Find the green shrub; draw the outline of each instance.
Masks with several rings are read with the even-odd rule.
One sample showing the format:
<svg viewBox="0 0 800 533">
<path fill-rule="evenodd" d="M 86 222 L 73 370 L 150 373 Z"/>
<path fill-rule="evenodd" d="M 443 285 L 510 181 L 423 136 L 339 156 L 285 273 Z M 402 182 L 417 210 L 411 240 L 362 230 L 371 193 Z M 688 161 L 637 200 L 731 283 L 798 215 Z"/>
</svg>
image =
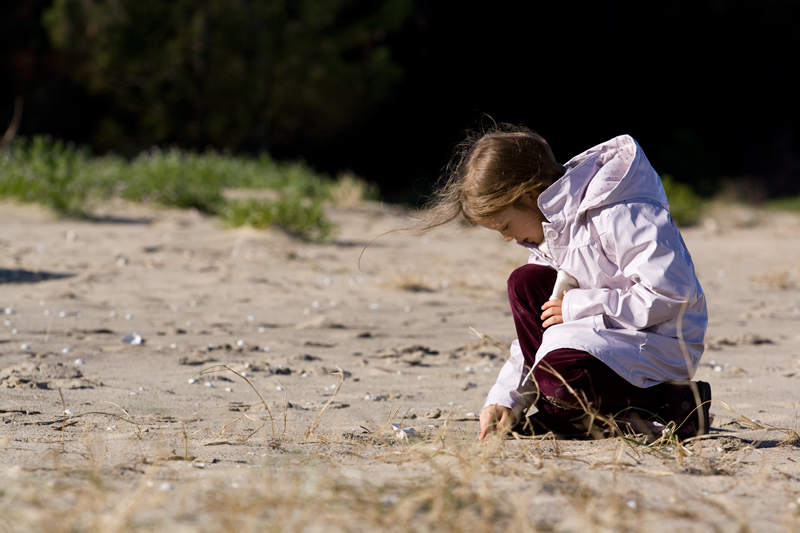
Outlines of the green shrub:
<svg viewBox="0 0 800 533">
<path fill-rule="evenodd" d="M 278 163 L 265 154 L 257 158 L 235 157 L 211 151 L 201 154 L 173 149 L 166 150 L 154 149 L 141 154 L 129 163 L 116 156 L 92 157 L 85 151 L 46 137 L 36 137 L 31 140 L 19 139 L 0 152 L 0 197 L 11 197 L 23 202 L 41 203 L 64 215 L 80 217 L 89 213 L 95 202 L 112 197 L 182 208 L 194 208 L 209 214 L 220 215 L 225 223 L 232 226 L 247 224 L 261 228 L 273 225 L 308 240 L 317 241 L 328 239 L 333 235 L 334 227 L 324 214 L 323 203 L 331 201 L 341 202 L 376 193 L 364 181 L 351 175 L 335 180 L 315 172 L 302 162 Z M 227 201 L 222 193 L 226 189 L 268 189 L 276 192 L 272 201 Z"/>
<path fill-rule="evenodd" d="M 800 197 L 790 197 L 788 198 L 783 198 L 772 200 L 766 203 L 765 207 L 769 209 L 787 211 L 800 211 Z"/>
<path fill-rule="evenodd" d="M 661 179 L 670 204 L 670 214 L 672 218 L 678 226 L 689 226 L 697 224 L 702 213 L 703 205 L 703 200 L 693 190 L 690 186 L 676 181 L 669 175 L 663 175 Z"/>
<path fill-rule="evenodd" d="M 37 137 L 29 141 L 24 139 L 14 143 L 5 150 L 0 151 L 0 196 L 14 198 L 22 202 L 36 202 L 47 206 L 60 213 L 75 216 L 83 214 L 84 208 L 92 197 L 104 196 L 106 192 L 95 184 L 91 177 L 93 164 L 85 153 L 71 145 L 45 137 Z"/>
</svg>

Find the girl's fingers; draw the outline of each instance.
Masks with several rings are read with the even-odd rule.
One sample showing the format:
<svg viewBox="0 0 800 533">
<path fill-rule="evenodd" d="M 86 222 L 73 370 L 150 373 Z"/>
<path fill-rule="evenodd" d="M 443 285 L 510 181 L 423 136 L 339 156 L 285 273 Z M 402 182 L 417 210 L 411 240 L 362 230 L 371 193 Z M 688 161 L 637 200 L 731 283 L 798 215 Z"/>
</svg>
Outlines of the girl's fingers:
<svg viewBox="0 0 800 533">
<path fill-rule="evenodd" d="M 559 324 L 563 323 L 563 319 L 561 315 L 556 315 L 549 318 L 543 322 L 543 327 L 546 328 L 550 326 L 550 325 Z"/>
</svg>

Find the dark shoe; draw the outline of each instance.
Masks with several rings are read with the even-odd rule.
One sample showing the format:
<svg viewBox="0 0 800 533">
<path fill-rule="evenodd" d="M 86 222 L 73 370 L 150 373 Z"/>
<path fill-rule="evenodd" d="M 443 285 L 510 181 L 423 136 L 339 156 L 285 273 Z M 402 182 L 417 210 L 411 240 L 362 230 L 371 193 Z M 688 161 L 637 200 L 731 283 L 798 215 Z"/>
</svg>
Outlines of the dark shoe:
<svg viewBox="0 0 800 533">
<path fill-rule="evenodd" d="M 707 382 L 698 381 L 681 385 L 677 396 L 677 400 L 673 405 L 667 404 L 659 411 L 659 415 L 666 423 L 675 422 L 675 434 L 681 441 L 689 438 L 709 434 L 711 422 L 710 416 L 711 388 Z M 694 390 L 695 385 L 699 396 L 700 403 L 698 405 Z"/>
</svg>

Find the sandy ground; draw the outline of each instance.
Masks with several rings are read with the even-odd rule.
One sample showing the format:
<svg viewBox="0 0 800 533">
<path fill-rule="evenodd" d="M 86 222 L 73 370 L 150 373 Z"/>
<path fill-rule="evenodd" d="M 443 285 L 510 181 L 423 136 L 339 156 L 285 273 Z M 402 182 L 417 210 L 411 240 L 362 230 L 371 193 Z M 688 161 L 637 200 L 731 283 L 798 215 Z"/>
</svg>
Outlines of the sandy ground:
<svg viewBox="0 0 800 533">
<path fill-rule="evenodd" d="M 800 388 L 800 217 L 717 205 L 703 225 L 683 231 L 708 300 L 710 319 L 706 356 L 696 378 L 711 382 L 714 397 L 712 438 L 682 448 L 647 448 L 616 439 L 595 442 L 494 440 L 477 445 L 477 413 L 505 357 L 503 349 L 477 337 L 471 327 L 506 347 L 515 336 L 505 294 L 505 278 L 528 254 L 489 231 L 453 229 L 422 238 L 395 233 L 380 238 L 358 258 L 369 239 L 403 224 L 402 212 L 374 203 L 330 211 L 340 230 L 335 244 L 309 246 L 278 231 L 221 228 L 217 220 L 194 213 L 119 204 L 107 207 L 95 221 L 62 220 L 39 207 L 0 203 L 0 531 L 250 530 L 419 530 L 632 531 L 800 531 L 800 455 L 791 431 L 796 431 Z M 422 440 L 400 441 L 386 424 L 396 411 L 395 422 L 414 429 Z M 339 385 L 338 368 L 345 377 L 329 408 L 318 416 Z M 231 369 L 197 375 L 219 364 Z M 143 344 L 122 342 L 135 332 Z"/>
</svg>

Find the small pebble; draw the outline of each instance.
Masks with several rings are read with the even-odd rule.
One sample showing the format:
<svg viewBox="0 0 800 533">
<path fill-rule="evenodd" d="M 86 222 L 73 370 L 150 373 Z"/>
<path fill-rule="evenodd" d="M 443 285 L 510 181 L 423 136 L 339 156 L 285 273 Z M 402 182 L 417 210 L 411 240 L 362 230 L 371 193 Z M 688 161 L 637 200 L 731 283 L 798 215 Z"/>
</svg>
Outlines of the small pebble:
<svg viewBox="0 0 800 533">
<path fill-rule="evenodd" d="M 262 349 L 263 352 L 271 352 L 271 347 L 267 346 L 264 346 Z"/>
<path fill-rule="evenodd" d="M 318 301 L 313 301 L 312 303 L 312 307 L 317 308 L 319 308 L 321 305 L 322 304 Z"/>
<path fill-rule="evenodd" d="M 276 390 L 279 391 L 283 391 L 285 390 L 282 386 L 278 385 L 277 387 L 276 385 Z"/>
<path fill-rule="evenodd" d="M 74 361 L 75 366 L 76 365 L 84 365 L 85 363 L 86 362 L 82 359 L 79 358 Z"/>
<path fill-rule="evenodd" d="M 406 313 L 410 313 L 412 311 L 412 307 L 410 306 L 405 306 L 404 308 L 404 312 Z"/>
<path fill-rule="evenodd" d="M 65 311 L 62 311 L 59 313 L 59 317 L 64 318 L 68 315 L 67 314 Z"/>
<path fill-rule="evenodd" d="M 421 375 L 418 375 L 417 378 L 418 380 L 422 380 L 425 378 Z"/>
<path fill-rule="evenodd" d="M 206 382 L 203 384 L 207 387 L 213 387 L 213 383 L 209 382 Z"/>
<path fill-rule="evenodd" d="M 720 372 L 724 369 L 723 368 L 721 365 L 717 365 L 712 369 L 716 372 Z"/>
<path fill-rule="evenodd" d="M 264 333 L 266 330 L 267 329 L 263 327 L 259 327 L 258 330 L 259 333 Z"/>
<path fill-rule="evenodd" d="M 380 396 L 367 394 L 366 396 L 365 394 L 364 400 L 369 401 L 385 401 L 385 398 L 384 398 Z"/>
<path fill-rule="evenodd" d="M 189 378 L 188 381 L 189 384 L 193 384 L 197 383 L 197 380 L 193 378 Z"/>
<path fill-rule="evenodd" d="M 234 390 L 230 387 L 226 387 L 225 390 L 227 392 L 231 392 Z"/>
<path fill-rule="evenodd" d="M 11 326 L 12 324 L 13 323 L 9 320 L 5 320 L 4 322 L 5 326 Z"/>
<path fill-rule="evenodd" d="M 111 317 L 115 317 L 117 313 L 113 310 L 109 312 L 109 316 Z"/>
<path fill-rule="evenodd" d="M 475 371 L 474 367 L 468 366 L 466 367 L 465 368 L 465 372 L 471 373 Z"/>
<path fill-rule="evenodd" d="M 28 344 L 23 344 L 19 347 L 23 350 L 30 350 L 31 348 L 32 347 Z"/>
<path fill-rule="evenodd" d="M 472 412 L 469 412 L 464 416 L 469 417 L 477 417 L 478 415 L 476 413 Z"/>
<path fill-rule="evenodd" d="M 64 412 L 64 414 L 69 416 L 72 415 L 73 415 L 73 411 L 69 409 L 65 409 Z"/>
<path fill-rule="evenodd" d="M 174 487 L 169 483 L 165 482 L 161 484 L 159 488 L 160 491 L 172 491 Z"/>
<path fill-rule="evenodd" d="M 129 395 L 134 396 L 138 394 L 138 393 L 134 391 L 133 391 L 129 393 L 131 394 Z"/>
<path fill-rule="evenodd" d="M 247 321 L 251 322 L 255 320 L 255 319 L 254 315 L 248 315 L 247 317 Z"/>
<path fill-rule="evenodd" d="M 18 333 L 18 329 L 17 328 L 13 328 L 11 331 L 12 334 L 16 334 Z"/>
<path fill-rule="evenodd" d="M 240 339 L 236 342 L 237 346 L 244 346 L 246 344 L 244 340 Z"/>
<path fill-rule="evenodd" d="M 627 506 L 632 509 L 636 509 L 637 507 L 637 502 L 633 500 L 627 502 Z"/>
<path fill-rule="evenodd" d="M 66 347 L 62 349 L 62 353 L 67 354 L 71 352 L 72 351 L 71 348 L 67 347 Z"/>
<path fill-rule="evenodd" d="M 143 387 L 139 387 L 139 389 L 137 390 L 141 391 L 145 391 L 147 390 Z"/>
<path fill-rule="evenodd" d="M 44 315 L 47 316 L 48 316 L 52 313 L 51 312 L 49 309 L 45 309 L 44 311 Z"/>
<path fill-rule="evenodd" d="M 309 377 L 309 374 L 305 372 L 304 371 L 301 375 L 301 377 L 305 378 Z"/>
<path fill-rule="evenodd" d="M 131 320 L 133 317 L 133 315 L 129 313 L 125 315 L 125 319 L 127 320 Z"/>
</svg>

